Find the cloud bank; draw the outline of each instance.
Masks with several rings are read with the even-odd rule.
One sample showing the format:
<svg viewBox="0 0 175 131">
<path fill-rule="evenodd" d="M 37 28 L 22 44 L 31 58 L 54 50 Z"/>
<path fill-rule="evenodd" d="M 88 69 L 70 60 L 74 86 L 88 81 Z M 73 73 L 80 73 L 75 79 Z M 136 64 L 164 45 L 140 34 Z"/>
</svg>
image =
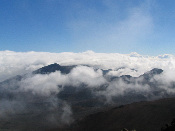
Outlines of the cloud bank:
<svg viewBox="0 0 175 131">
<path fill-rule="evenodd" d="M 12 115 L 23 114 L 29 114 L 33 112 L 42 116 L 41 125 L 47 121 L 47 126 L 55 126 L 69 124 L 73 121 L 75 116 L 78 116 L 78 113 L 83 114 L 84 108 L 87 108 L 89 112 L 93 110 L 93 108 L 102 107 L 106 105 L 116 104 L 119 105 L 137 101 L 158 99 L 158 98 L 174 96 L 175 94 L 175 58 L 173 55 L 143 56 L 136 53 L 127 54 L 109 53 L 97 53 L 90 51 L 79 53 L 68 52 L 60 53 L 38 52 L 24 52 L 2 51 L 0 53 L 1 64 L 0 73 L 0 80 L 5 82 L 0 82 L 0 95 L 1 99 L 0 102 L 1 106 L 0 115 L 5 119 L 11 119 Z M 57 63 L 63 66 L 72 65 L 77 65 L 67 74 L 62 74 L 59 70 L 48 74 L 35 74 L 31 72 L 42 67 L 53 63 Z M 149 78 L 143 74 L 153 69 L 154 68 L 164 69 L 162 73 L 157 75 L 149 75 Z M 24 75 L 21 79 L 17 77 L 17 78 L 6 81 L 3 81 L 17 75 Z M 80 110 L 76 112 L 77 108 Z"/>
<path fill-rule="evenodd" d="M 138 76 L 154 68 L 160 68 L 164 70 L 170 70 L 175 68 L 175 58 L 173 55 L 169 55 L 165 54 L 166 55 L 152 56 L 143 56 L 136 53 L 127 54 L 109 53 L 96 53 L 92 51 L 88 51 L 80 53 L 66 52 L 60 53 L 38 52 L 22 52 L 4 51 L 0 51 L 0 81 L 2 81 L 17 75 L 24 74 L 35 70 L 42 67 L 53 63 L 57 63 L 61 65 L 90 65 L 94 67 L 97 67 L 101 69 L 114 69 L 110 73 L 114 75 L 121 75 L 128 74 L 126 75 Z"/>
</svg>

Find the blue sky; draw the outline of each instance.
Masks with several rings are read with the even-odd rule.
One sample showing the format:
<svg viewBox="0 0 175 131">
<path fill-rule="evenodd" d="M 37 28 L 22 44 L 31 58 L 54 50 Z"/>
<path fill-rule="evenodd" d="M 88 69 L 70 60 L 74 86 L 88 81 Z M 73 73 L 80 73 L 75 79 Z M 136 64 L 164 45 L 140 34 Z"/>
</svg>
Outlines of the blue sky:
<svg viewBox="0 0 175 131">
<path fill-rule="evenodd" d="M 143 1 L 137 0 L 0 0 L 0 50 L 8 50 L 24 52 L 27 51 L 61 52 L 82 52 L 88 50 L 92 50 L 96 52 L 115 53 L 125 53 L 136 52 L 140 54 L 147 55 L 170 54 L 174 54 L 175 46 L 175 4 L 175 0 L 147 0 Z"/>
</svg>

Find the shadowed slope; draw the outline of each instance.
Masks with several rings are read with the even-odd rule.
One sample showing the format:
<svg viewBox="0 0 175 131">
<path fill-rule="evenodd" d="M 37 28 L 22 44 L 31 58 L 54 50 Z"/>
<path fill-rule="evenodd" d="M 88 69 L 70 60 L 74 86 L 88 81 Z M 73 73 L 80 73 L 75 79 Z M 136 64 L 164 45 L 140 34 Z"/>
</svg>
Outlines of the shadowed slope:
<svg viewBox="0 0 175 131">
<path fill-rule="evenodd" d="M 170 123 L 175 116 L 175 98 L 166 98 L 168 99 L 163 99 L 155 101 L 145 102 L 140 102 L 131 104 L 110 109 L 94 114 L 88 116 L 74 125 L 74 127 L 68 130 L 79 131 L 120 131 L 124 128 L 126 128 L 129 130 L 134 129 L 137 131 L 160 131 L 161 127 L 165 125 L 165 123 Z"/>
</svg>

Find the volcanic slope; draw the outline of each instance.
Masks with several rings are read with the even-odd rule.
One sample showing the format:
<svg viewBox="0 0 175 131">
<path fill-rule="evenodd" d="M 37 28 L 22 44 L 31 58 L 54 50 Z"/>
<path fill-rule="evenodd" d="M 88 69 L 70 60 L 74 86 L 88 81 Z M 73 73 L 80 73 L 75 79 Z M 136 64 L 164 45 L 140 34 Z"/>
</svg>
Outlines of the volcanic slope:
<svg viewBox="0 0 175 131">
<path fill-rule="evenodd" d="M 124 128 L 128 129 L 130 131 L 135 129 L 137 131 L 161 131 L 161 128 L 165 126 L 168 122 L 170 125 L 171 121 L 175 118 L 175 98 L 164 98 L 166 99 L 155 100 L 157 101 L 142 102 L 138 102 L 113 108 L 111 109 L 106 109 L 100 112 L 93 114 L 90 115 L 79 121 L 76 121 L 73 125 L 66 129 L 54 129 L 49 131 L 56 131 L 60 130 L 67 131 L 120 131 Z"/>
</svg>

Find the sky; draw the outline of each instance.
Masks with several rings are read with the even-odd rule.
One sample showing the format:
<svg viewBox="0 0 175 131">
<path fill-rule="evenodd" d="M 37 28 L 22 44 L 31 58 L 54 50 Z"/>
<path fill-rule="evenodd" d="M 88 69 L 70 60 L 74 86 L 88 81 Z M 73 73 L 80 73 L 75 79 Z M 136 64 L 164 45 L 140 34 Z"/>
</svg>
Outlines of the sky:
<svg viewBox="0 0 175 131">
<path fill-rule="evenodd" d="M 160 54 L 174 54 L 175 46 L 175 36 L 174 38 L 175 30 L 175 1 L 173 0 L 119 0 L 21 0 L 0 0 L 0 50 L 2 51 L 7 50 L 19 52 L 26 52 L 30 51 L 43 52 L 53 52 L 57 53 L 62 52 L 83 52 L 89 50 L 102 53 L 118 53 L 127 54 L 132 52 L 136 52 L 143 55 L 149 55 L 156 56 Z"/>
</svg>

